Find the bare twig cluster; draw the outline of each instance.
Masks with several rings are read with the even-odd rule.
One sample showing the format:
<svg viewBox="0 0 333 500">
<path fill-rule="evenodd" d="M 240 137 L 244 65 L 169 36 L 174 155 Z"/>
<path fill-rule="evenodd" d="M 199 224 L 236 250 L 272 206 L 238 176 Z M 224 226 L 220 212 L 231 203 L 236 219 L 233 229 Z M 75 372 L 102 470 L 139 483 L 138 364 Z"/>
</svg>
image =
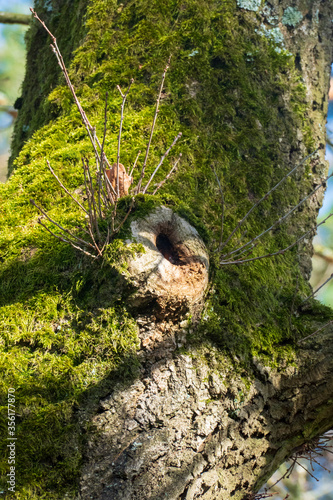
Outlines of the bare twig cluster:
<svg viewBox="0 0 333 500">
<path fill-rule="evenodd" d="M 291 464 L 286 471 L 275 483 L 264 489 L 263 493 L 254 494 L 249 500 L 257 500 L 270 497 L 277 493 L 272 492 L 268 492 L 284 479 L 288 479 L 292 473 L 296 465 L 297 465 L 306 471 L 311 477 L 317 481 L 319 481 L 313 473 L 314 471 L 314 463 L 330 473 L 331 471 L 324 466 L 319 460 L 323 457 L 325 452 L 333 454 L 333 445 L 329 444 L 332 440 L 333 437 L 332 430 L 323 435 L 310 441 L 296 448 L 288 461 L 292 463 Z M 301 459 L 309 461 L 310 468 L 306 468 L 300 461 Z M 284 500 L 290 496 L 287 495 Z"/>
<path fill-rule="evenodd" d="M 62 226 L 48 215 L 43 208 L 36 204 L 34 200 L 29 200 L 39 211 L 42 215 L 37 222 L 54 236 L 93 258 L 102 257 L 104 251 L 110 240 L 121 228 L 126 221 L 134 205 L 134 195 L 141 193 L 145 194 L 155 194 L 164 184 L 176 169 L 181 157 L 181 153 L 175 161 L 171 169 L 164 179 L 157 185 L 152 193 L 148 190 L 155 176 L 166 158 L 181 136 L 181 132 L 177 134 L 172 143 L 162 156 L 158 164 L 145 185 L 142 186 L 145 175 L 151 145 L 158 114 L 165 79 L 170 63 L 170 58 L 164 70 L 158 96 L 156 101 L 155 112 L 138 183 L 134 188 L 132 174 L 137 165 L 141 152 L 139 151 L 132 168 L 127 170 L 120 162 L 121 139 L 124 119 L 124 110 L 127 97 L 134 80 L 131 80 L 124 93 L 118 84 L 117 88 L 122 98 L 120 122 L 117 145 L 117 153 L 116 162 L 111 165 L 105 153 L 105 143 L 107 127 L 108 94 L 105 100 L 104 125 L 104 132 L 102 141 L 97 137 L 96 128 L 92 126 L 77 96 L 70 79 L 55 37 L 31 7 L 30 9 L 33 15 L 41 24 L 52 39 L 51 47 L 56 57 L 65 79 L 66 83 L 72 94 L 93 149 L 95 158 L 96 168 L 91 167 L 87 158 L 82 158 L 82 165 L 84 177 L 85 205 L 73 196 L 61 181 L 47 160 L 48 168 L 62 189 L 83 212 L 87 220 L 87 229 L 82 229 L 88 238 L 81 238 Z M 133 196 L 127 213 L 120 222 L 116 225 L 117 207 L 119 199 L 129 194 Z M 44 223 L 45 219 L 58 229 L 56 233 Z M 101 231 L 101 220 L 107 220 L 107 230 Z"/>
<path fill-rule="evenodd" d="M 289 478 L 296 465 L 300 466 L 302 468 L 314 479 L 318 482 L 320 480 L 314 476 L 314 464 L 316 464 L 329 473 L 332 472 L 317 460 L 324 456 L 323 455 L 324 452 L 332 453 L 333 446 L 329 444 L 333 437 L 331 432 L 330 432 L 312 440 L 308 443 L 305 443 L 294 450 L 294 452 L 290 458 L 291 464 L 281 478 L 275 483 L 271 487 L 271 488 L 284 478 Z M 299 461 L 300 459 L 304 459 L 308 461 L 311 469 L 311 471 L 307 468 L 302 465 Z"/>
<path fill-rule="evenodd" d="M 319 148 L 306 157 L 297 165 L 291 170 L 272 188 L 257 202 L 251 208 L 237 224 L 228 237 L 223 242 L 224 214 L 224 198 L 222 186 L 214 167 L 212 167 L 221 197 L 221 224 L 219 244 L 216 250 L 221 256 L 220 265 L 241 264 L 279 255 L 282 255 L 295 246 L 302 242 L 306 237 L 311 235 L 333 215 L 332 212 L 321 222 L 306 232 L 285 248 L 277 251 L 254 257 L 250 257 L 251 253 L 254 251 L 262 237 L 280 225 L 302 205 L 320 189 L 325 186 L 327 182 L 333 175 L 333 173 L 324 179 L 306 196 L 297 204 L 284 215 L 259 234 L 243 244 L 239 244 L 245 236 L 247 231 L 244 231 L 239 239 L 231 250 L 227 252 L 222 251 L 232 240 L 240 229 L 241 230 L 244 224 L 253 211 L 264 201 L 290 176 L 302 165 L 309 159 L 318 152 Z"/>
<path fill-rule="evenodd" d="M 269 493 L 265 492 L 263 493 L 259 493 L 248 496 L 246 500 L 260 500 L 268 498 L 270 498 L 276 495 L 278 493 Z M 287 500 L 289 498 L 289 494 L 287 494 L 284 498 L 283 500 Z"/>
<path fill-rule="evenodd" d="M 137 185 L 133 186 L 133 172 L 137 166 L 141 151 L 139 151 L 131 169 L 126 169 L 120 162 L 121 139 L 123 126 L 125 103 L 134 79 L 132 79 L 124 93 L 118 84 L 117 88 L 122 98 L 120 122 L 118 137 L 116 162 L 111 165 L 105 153 L 105 143 L 107 124 L 107 95 L 105 101 L 104 134 L 101 142 L 97 136 L 96 129 L 91 124 L 80 103 L 70 79 L 55 37 L 33 9 L 30 9 L 35 18 L 39 21 L 52 39 L 51 47 L 55 55 L 76 104 L 94 152 L 96 167 L 94 172 L 87 159 L 82 160 L 84 179 L 84 184 L 87 206 L 75 199 L 65 187 L 47 162 L 50 171 L 60 186 L 66 193 L 83 212 L 88 220 L 87 230 L 88 240 L 79 238 L 62 227 L 47 215 L 45 211 L 31 199 L 31 203 L 39 210 L 43 217 L 39 219 L 39 223 L 45 227 L 43 220 L 47 219 L 60 230 L 61 234 L 55 234 L 48 228 L 51 233 L 87 254 L 96 258 L 102 256 L 103 252 L 113 235 L 117 233 L 127 219 L 134 205 L 134 195 L 141 193 L 147 193 L 155 176 L 166 158 L 181 136 L 180 132 L 165 152 L 144 186 L 143 185 L 150 150 L 165 80 L 170 62 L 170 58 L 164 69 L 157 99 L 150 133 Z M 280 225 L 323 186 L 333 174 L 327 177 L 296 205 L 284 215 L 259 234 L 245 243 L 241 243 L 247 232 L 245 229 L 232 249 L 226 252 L 225 248 L 242 228 L 252 212 L 274 192 L 279 186 L 310 158 L 317 153 L 319 148 L 310 154 L 291 170 L 255 204 L 250 209 L 236 225 L 228 237 L 224 241 L 224 217 L 225 213 L 223 188 L 214 167 L 212 167 L 221 197 L 221 225 L 219 242 L 217 250 L 221 255 L 220 265 L 240 264 L 284 254 L 312 234 L 333 215 L 333 212 L 323 221 L 312 228 L 286 247 L 277 251 L 254 257 L 250 257 L 261 239 L 268 233 Z M 117 205 L 120 198 L 129 194 L 133 196 L 128 212 L 116 226 Z M 180 154 L 169 172 L 163 180 L 157 184 L 151 194 L 155 194 L 165 183 L 176 169 L 181 157 Z M 101 232 L 99 222 L 108 216 L 111 220 L 107 227 L 107 234 Z"/>
</svg>

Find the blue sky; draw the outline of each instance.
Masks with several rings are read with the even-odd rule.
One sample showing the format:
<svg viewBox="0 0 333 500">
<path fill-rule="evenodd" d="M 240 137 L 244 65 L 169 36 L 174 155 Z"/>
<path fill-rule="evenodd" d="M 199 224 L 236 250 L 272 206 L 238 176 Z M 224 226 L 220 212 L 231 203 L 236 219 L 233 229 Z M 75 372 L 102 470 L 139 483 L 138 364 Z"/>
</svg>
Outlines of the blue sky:
<svg viewBox="0 0 333 500">
<path fill-rule="evenodd" d="M 10 0 L 0 0 L 0 10 L 3 11 L 20 12 L 25 13 L 29 13 L 29 6 L 33 6 L 34 2 L 34 0 L 18 0 L 14 1 Z"/>
</svg>

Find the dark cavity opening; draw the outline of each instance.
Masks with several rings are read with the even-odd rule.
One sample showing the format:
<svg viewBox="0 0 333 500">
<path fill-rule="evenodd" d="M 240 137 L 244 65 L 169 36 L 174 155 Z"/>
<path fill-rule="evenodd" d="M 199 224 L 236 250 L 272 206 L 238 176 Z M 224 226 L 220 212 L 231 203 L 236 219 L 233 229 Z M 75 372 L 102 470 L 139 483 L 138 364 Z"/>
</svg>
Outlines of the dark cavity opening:
<svg viewBox="0 0 333 500">
<path fill-rule="evenodd" d="M 156 241 L 156 246 L 163 256 L 166 259 L 171 263 L 175 265 L 179 265 L 181 264 L 178 253 L 174 247 L 170 240 L 165 234 L 161 233 L 157 236 Z"/>
</svg>

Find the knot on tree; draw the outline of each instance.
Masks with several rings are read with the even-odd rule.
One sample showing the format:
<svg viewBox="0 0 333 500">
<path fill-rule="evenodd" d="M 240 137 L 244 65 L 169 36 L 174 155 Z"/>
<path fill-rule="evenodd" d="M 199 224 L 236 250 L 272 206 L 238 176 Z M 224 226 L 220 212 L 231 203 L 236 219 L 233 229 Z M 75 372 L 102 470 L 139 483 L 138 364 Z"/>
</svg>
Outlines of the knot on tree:
<svg viewBox="0 0 333 500">
<path fill-rule="evenodd" d="M 196 229 L 170 209 L 162 206 L 143 219 L 136 220 L 131 223 L 132 239 L 144 247 L 144 252 L 130 260 L 128 268 L 130 275 L 138 289 L 134 297 L 134 305 L 145 306 L 157 310 L 165 316 L 182 314 L 188 312 L 192 314 L 199 312 L 203 297 L 208 281 L 209 259 L 205 246 Z"/>
</svg>

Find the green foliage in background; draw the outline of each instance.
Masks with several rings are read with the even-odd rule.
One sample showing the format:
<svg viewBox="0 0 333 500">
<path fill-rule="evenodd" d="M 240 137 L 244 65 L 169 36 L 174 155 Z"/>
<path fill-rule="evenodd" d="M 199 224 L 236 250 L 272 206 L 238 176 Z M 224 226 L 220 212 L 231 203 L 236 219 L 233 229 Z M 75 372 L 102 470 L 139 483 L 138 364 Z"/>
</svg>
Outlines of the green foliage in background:
<svg viewBox="0 0 333 500">
<path fill-rule="evenodd" d="M 24 58 L 25 50 L 24 37 L 27 27 L 18 25 L 6 25 L 2 27 L 2 35 L 5 41 L 0 46 L 0 97 L 1 105 L 9 105 L 13 106 L 18 95 L 25 71 Z M 0 155 L 8 150 L 10 138 L 13 130 L 12 127 L 0 130 L 1 134 L 0 147 Z M 0 111 L 2 114 L 5 111 Z"/>
</svg>

